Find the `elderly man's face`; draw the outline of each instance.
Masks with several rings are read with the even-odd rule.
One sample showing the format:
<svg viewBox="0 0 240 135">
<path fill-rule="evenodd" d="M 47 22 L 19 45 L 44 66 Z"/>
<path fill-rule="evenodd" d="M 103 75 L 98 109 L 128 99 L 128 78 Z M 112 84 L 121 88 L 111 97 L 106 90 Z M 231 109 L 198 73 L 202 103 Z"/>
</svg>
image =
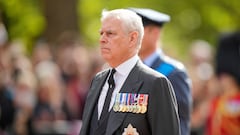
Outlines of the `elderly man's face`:
<svg viewBox="0 0 240 135">
<path fill-rule="evenodd" d="M 124 61 L 129 54 L 129 44 L 130 40 L 129 35 L 124 29 L 122 26 L 121 21 L 118 20 L 120 19 L 112 18 L 108 18 L 103 21 L 102 24 L 100 31 L 100 43 L 101 53 L 104 59 L 111 65 L 116 65 L 116 66 L 120 63 Z"/>
</svg>

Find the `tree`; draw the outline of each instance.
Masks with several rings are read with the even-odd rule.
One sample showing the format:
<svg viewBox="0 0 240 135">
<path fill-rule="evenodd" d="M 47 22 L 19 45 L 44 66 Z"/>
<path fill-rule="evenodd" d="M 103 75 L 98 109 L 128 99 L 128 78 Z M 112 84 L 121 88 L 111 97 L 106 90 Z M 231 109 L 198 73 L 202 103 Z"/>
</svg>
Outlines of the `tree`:
<svg viewBox="0 0 240 135">
<path fill-rule="evenodd" d="M 55 42 L 59 36 L 63 34 L 65 32 L 70 32 L 79 33 L 78 21 L 77 8 L 78 3 L 77 5 L 78 0 L 41 0 L 43 12 L 46 20 L 46 27 L 43 36 L 48 42 Z"/>
</svg>

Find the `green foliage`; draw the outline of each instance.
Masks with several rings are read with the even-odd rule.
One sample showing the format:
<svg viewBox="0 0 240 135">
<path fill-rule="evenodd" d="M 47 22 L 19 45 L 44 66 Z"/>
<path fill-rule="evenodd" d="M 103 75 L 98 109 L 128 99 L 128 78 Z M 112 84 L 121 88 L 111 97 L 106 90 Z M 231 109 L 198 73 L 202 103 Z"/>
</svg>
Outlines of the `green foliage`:
<svg viewBox="0 0 240 135">
<path fill-rule="evenodd" d="M 10 41 L 16 40 L 21 40 L 25 45 L 27 50 L 31 51 L 30 50 L 35 39 L 40 36 L 44 29 L 45 25 L 44 18 L 40 11 L 38 7 L 39 5 L 36 1 L 30 0 L 0 0 L 0 7 L 5 18 L 3 18 L 6 23 Z"/>
<path fill-rule="evenodd" d="M 223 32 L 233 31 L 240 28 L 240 4 L 239 0 L 182 0 L 180 1 L 174 0 L 105 0 L 79 0 L 78 5 L 78 9 L 80 30 L 82 38 L 90 45 L 94 46 L 98 45 L 100 22 L 101 11 L 104 9 L 112 10 L 110 9 L 133 7 L 150 8 L 169 14 L 171 17 L 171 21 L 165 25 L 162 34 L 162 40 L 163 48 L 176 57 L 183 59 L 187 57 L 189 47 L 194 40 L 199 39 L 205 40 L 214 46 L 216 44 L 217 36 Z M 37 37 L 41 35 L 45 27 L 45 21 L 41 11 L 39 9 L 39 1 L 33 0 L 0 0 L 0 11 L 4 13 L 10 38 L 12 40 L 17 39 L 21 39 L 30 46 Z"/>
<path fill-rule="evenodd" d="M 169 0 L 165 1 L 161 0 L 120 0 L 80 0 L 79 4 L 80 10 L 79 14 L 82 17 L 80 21 L 83 28 L 83 34 L 90 44 L 92 43 L 96 44 L 98 37 L 99 21 L 101 10 L 105 8 L 108 9 L 122 8 L 133 7 L 150 8 L 169 14 L 171 17 L 171 22 L 165 25 L 162 34 L 162 40 L 163 48 L 167 51 L 174 56 L 184 60 L 188 57 L 188 49 L 193 41 L 199 39 L 204 40 L 215 46 L 217 38 L 220 33 L 237 30 L 240 26 L 240 2 L 237 0 L 231 0 L 227 1 L 223 0 L 203 0 L 199 1 L 193 0 L 184 0 L 180 1 L 174 0 Z"/>
</svg>

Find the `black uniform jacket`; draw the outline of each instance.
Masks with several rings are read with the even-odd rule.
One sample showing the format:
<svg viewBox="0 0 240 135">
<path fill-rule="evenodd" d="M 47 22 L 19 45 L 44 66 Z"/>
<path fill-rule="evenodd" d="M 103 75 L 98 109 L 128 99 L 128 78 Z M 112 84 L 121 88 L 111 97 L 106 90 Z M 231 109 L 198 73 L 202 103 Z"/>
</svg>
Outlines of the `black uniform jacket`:
<svg viewBox="0 0 240 135">
<path fill-rule="evenodd" d="M 180 135 L 180 129 L 176 98 L 171 84 L 167 78 L 158 72 L 146 66 L 140 61 L 138 61 L 130 73 L 123 85 L 119 93 L 129 93 L 144 94 L 148 95 L 148 99 L 147 110 L 145 113 L 121 112 L 116 112 L 112 109 L 111 109 L 107 127 L 106 131 L 106 135 L 121 135 L 126 131 L 128 126 L 131 125 L 139 135 Z M 80 135 L 88 135 L 89 130 L 94 109 L 97 102 L 103 86 L 110 70 L 106 70 L 97 74 L 93 80 L 89 91 L 84 110 L 83 117 L 83 121 L 80 133 Z"/>
</svg>

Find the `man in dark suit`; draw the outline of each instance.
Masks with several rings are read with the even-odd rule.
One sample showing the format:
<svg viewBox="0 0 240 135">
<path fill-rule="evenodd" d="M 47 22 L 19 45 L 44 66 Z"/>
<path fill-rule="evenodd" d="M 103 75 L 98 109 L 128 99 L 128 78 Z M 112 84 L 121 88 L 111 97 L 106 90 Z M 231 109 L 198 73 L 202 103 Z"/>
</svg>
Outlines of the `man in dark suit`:
<svg viewBox="0 0 240 135">
<path fill-rule="evenodd" d="M 178 104 L 178 110 L 180 121 L 181 131 L 181 135 L 190 135 L 190 119 L 192 103 L 192 99 L 190 86 L 191 86 L 189 77 L 188 76 L 183 64 L 180 62 L 164 54 L 160 48 L 159 42 L 160 38 L 161 30 L 163 24 L 170 21 L 170 17 L 166 14 L 150 9 L 136 8 L 131 8 L 129 9 L 135 12 L 142 17 L 144 28 L 144 35 L 141 48 L 139 52 L 140 57 L 146 65 L 163 74 L 170 80 L 174 89 L 176 96 Z"/>
<path fill-rule="evenodd" d="M 165 76 L 144 65 L 141 61 L 137 54 L 141 46 L 144 30 L 141 18 L 135 13 L 126 9 L 117 9 L 110 11 L 104 11 L 101 18 L 100 41 L 100 48 L 102 57 L 106 60 L 110 67 L 110 69 L 106 69 L 96 75 L 92 81 L 85 105 L 81 130 L 80 135 L 180 135 L 180 129 L 176 99 L 171 84 Z M 112 95 L 108 93 L 113 90 Z"/>
</svg>

